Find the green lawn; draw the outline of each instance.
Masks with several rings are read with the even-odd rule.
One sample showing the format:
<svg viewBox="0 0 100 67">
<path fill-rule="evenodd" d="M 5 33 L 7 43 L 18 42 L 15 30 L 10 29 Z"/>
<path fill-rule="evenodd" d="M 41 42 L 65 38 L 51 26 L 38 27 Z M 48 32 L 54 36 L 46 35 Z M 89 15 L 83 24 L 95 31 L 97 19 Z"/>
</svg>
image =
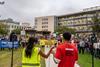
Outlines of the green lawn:
<svg viewBox="0 0 100 67">
<path fill-rule="evenodd" d="M 92 63 L 91 56 L 90 54 L 79 54 L 79 58 L 78 63 L 79 63 L 81 67 L 92 67 L 91 64 Z M 100 59 L 96 59 L 95 57 L 94 62 L 94 67 L 100 67 Z"/>
<path fill-rule="evenodd" d="M 10 51 L 7 49 L 3 51 L 0 51 L 0 67 L 10 67 L 11 57 L 11 51 Z M 89 54 L 83 54 L 85 55 L 79 54 L 79 59 L 78 63 L 79 63 L 81 67 L 91 67 L 91 55 Z M 16 49 L 18 50 L 14 50 L 14 67 L 21 67 L 21 53 L 22 49 Z M 100 59 L 95 59 L 94 63 L 95 61 L 95 67 L 100 67 Z M 43 57 L 41 61 L 42 67 L 45 67 L 45 63 Z"/>
<path fill-rule="evenodd" d="M 0 51 L 0 67 L 10 67 L 11 65 L 10 66 L 11 58 L 11 51 L 10 51 L 7 49 L 3 50 L 5 51 Z M 22 52 L 21 54 L 22 50 L 23 49 L 16 49 L 18 50 L 14 50 L 14 60 L 13 64 L 14 62 L 13 67 L 21 67 L 21 59 L 22 57 L 21 56 Z M 40 58 L 42 59 L 41 62 L 41 66 L 44 67 L 45 67 L 45 62 L 44 58 Z M 42 49 L 43 51 L 45 50 L 43 49 Z"/>
<path fill-rule="evenodd" d="M 0 51 L 0 67 L 10 67 L 11 57 L 11 51 L 10 51 L 7 49 L 3 50 L 5 51 Z M 18 50 L 14 50 L 14 59 L 13 57 L 14 61 L 13 63 L 15 64 L 12 66 L 16 67 L 21 65 L 21 51 L 23 50 L 20 49 L 16 49 Z"/>
</svg>

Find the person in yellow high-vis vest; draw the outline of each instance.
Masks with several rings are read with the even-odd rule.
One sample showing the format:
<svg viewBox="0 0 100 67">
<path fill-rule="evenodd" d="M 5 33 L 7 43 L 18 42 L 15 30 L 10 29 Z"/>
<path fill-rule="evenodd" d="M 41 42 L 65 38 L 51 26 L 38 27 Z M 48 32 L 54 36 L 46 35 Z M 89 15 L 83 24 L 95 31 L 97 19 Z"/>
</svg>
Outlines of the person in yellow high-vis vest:
<svg viewBox="0 0 100 67">
<path fill-rule="evenodd" d="M 40 45 L 40 46 L 44 47 L 45 45 L 45 40 L 44 39 L 40 39 L 39 43 Z"/>
<path fill-rule="evenodd" d="M 39 42 L 40 46 L 43 47 L 44 47 L 46 43 L 45 44 L 45 40 L 43 36 L 41 36 Z"/>
<path fill-rule="evenodd" d="M 39 47 L 35 47 L 36 43 L 37 45 L 38 40 L 36 38 L 32 37 L 30 37 L 28 41 L 28 45 L 23 49 L 22 56 L 22 67 L 41 67 L 40 60 L 40 56 L 45 57 L 43 58 L 48 58 L 48 57 L 52 51 L 53 47 L 54 48 L 53 46 L 47 54 L 44 54 Z"/>
<path fill-rule="evenodd" d="M 45 46 L 48 46 L 48 39 L 45 38 Z"/>
<path fill-rule="evenodd" d="M 58 42 L 55 40 L 55 37 L 52 37 L 51 40 L 52 44 L 50 45 L 54 45 Z"/>
<path fill-rule="evenodd" d="M 48 40 L 48 44 L 50 47 L 56 44 L 56 41 L 54 37 L 52 37 L 52 38 Z"/>
</svg>

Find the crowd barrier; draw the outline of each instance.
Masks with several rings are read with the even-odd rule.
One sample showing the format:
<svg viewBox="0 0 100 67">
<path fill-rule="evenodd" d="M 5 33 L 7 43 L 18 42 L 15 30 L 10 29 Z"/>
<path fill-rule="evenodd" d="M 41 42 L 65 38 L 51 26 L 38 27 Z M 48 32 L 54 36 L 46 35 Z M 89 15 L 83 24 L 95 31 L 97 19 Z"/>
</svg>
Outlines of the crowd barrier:
<svg viewBox="0 0 100 67">
<path fill-rule="evenodd" d="M 19 46 L 19 42 L 17 41 L 12 42 L 3 40 L 1 40 L 0 43 L 0 48 L 12 48 L 12 45 L 14 45 L 14 48 L 18 48 Z"/>
</svg>

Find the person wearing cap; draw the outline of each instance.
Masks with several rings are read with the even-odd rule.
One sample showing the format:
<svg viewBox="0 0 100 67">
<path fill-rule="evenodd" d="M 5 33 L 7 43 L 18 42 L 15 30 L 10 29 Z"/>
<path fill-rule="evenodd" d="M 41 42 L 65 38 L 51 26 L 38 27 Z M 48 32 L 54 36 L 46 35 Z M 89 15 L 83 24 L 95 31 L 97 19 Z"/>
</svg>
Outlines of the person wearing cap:
<svg viewBox="0 0 100 67">
<path fill-rule="evenodd" d="M 64 35 L 63 36 L 64 42 L 62 44 L 57 46 L 56 52 L 54 52 L 52 51 L 53 54 L 55 59 L 56 63 L 58 63 L 58 67 L 74 67 L 76 62 L 77 62 L 78 58 L 78 51 L 76 47 L 70 42 L 71 37 L 71 33 L 67 32 L 66 32 L 62 34 Z"/>
</svg>

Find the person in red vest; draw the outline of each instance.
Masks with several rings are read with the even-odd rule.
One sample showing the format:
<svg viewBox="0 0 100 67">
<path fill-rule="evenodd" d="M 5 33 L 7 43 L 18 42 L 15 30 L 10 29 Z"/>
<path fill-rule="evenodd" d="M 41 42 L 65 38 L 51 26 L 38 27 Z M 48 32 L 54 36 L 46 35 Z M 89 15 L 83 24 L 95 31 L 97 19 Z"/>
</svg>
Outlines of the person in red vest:
<svg viewBox="0 0 100 67">
<path fill-rule="evenodd" d="M 64 42 L 60 45 L 58 45 L 55 53 L 53 51 L 52 53 L 54 54 L 55 60 L 58 64 L 58 67 L 74 67 L 74 66 L 78 59 L 78 51 L 76 47 L 70 42 L 71 37 L 71 33 L 67 32 L 66 32 L 64 33 L 63 34 Z"/>
</svg>

